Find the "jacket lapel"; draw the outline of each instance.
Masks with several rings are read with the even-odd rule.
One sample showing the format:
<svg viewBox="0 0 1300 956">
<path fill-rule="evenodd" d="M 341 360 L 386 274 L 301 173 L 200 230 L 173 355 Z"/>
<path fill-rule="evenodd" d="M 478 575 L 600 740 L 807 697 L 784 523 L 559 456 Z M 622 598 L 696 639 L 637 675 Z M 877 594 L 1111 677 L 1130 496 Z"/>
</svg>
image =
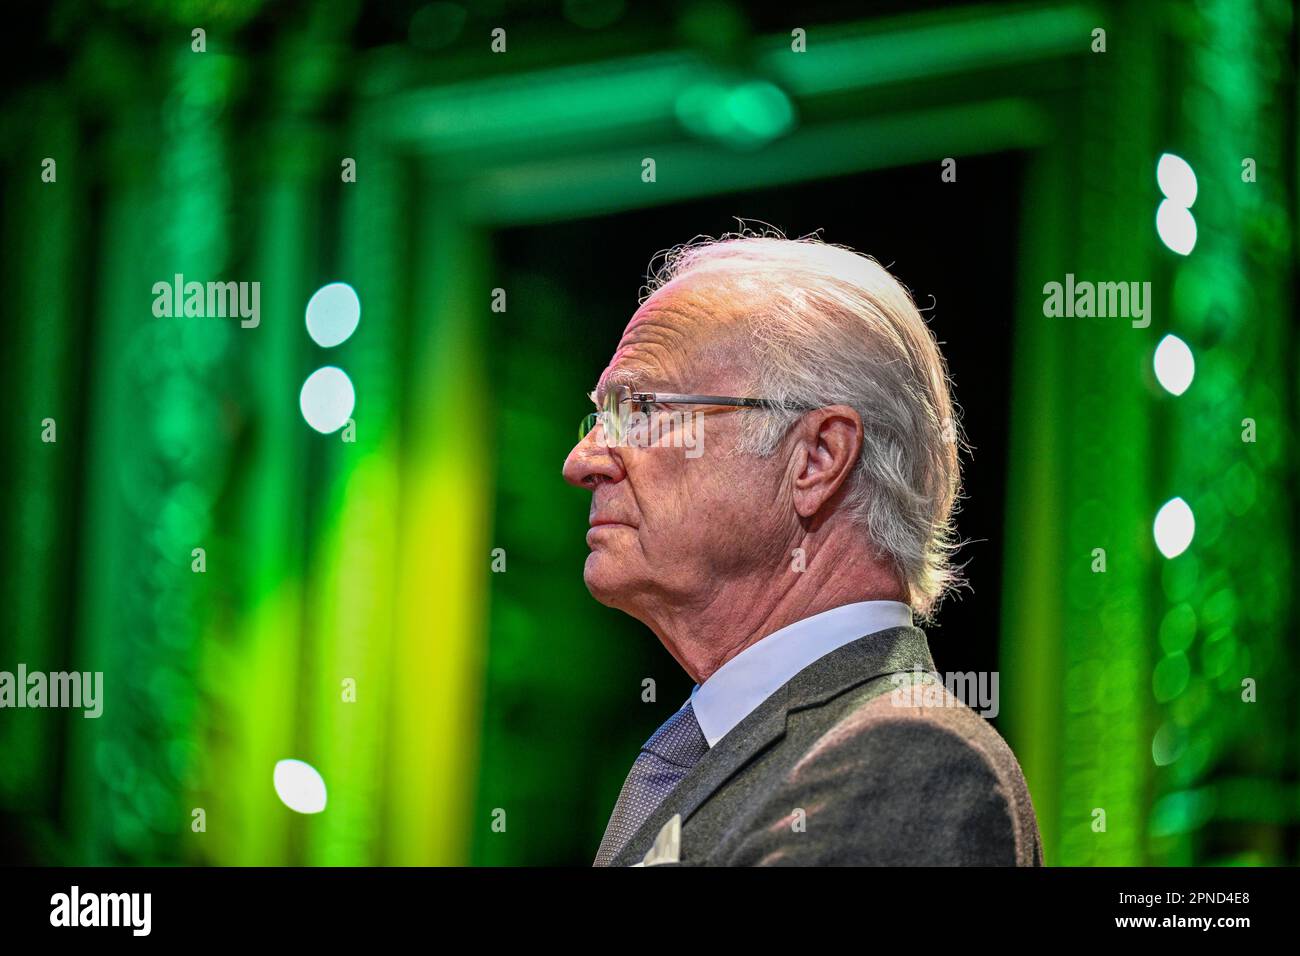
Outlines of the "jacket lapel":
<svg viewBox="0 0 1300 956">
<path fill-rule="evenodd" d="M 804 708 L 820 705 L 853 687 L 888 673 L 915 669 L 935 670 L 924 632 L 909 625 L 873 633 L 846 644 L 809 665 L 771 695 L 712 747 L 642 825 L 610 865 L 627 866 L 640 861 L 665 823 L 678 813 L 683 823 L 729 779 L 785 734 L 789 714 Z M 682 846 L 684 859 L 690 850 Z"/>
<path fill-rule="evenodd" d="M 728 779 L 769 745 L 784 735 L 787 715 L 786 696 L 789 688 L 787 684 L 774 693 L 711 748 L 655 810 L 623 849 L 611 862 L 610 866 L 625 866 L 640 860 L 664 824 L 675 814 L 680 814 L 683 822 Z"/>
</svg>

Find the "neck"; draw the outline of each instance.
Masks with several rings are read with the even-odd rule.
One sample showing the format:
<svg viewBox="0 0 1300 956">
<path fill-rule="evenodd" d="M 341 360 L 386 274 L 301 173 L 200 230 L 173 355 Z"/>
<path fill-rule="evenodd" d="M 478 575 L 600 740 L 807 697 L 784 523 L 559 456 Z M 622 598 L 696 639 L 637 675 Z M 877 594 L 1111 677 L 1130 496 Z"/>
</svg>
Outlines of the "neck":
<svg viewBox="0 0 1300 956">
<path fill-rule="evenodd" d="M 732 581 L 680 607 L 658 608 L 654 619 L 646 621 L 661 642 L 696 683 L 701 683 L 743 650 L 790 624 L 843 605 L 870 600 L 908 600 L 890 566 L 870 556 L 855 539 L 851 544 L 831 538 L 813 550 L 809 541 L 804 542 L 803 570 L 797 570 L 793 557 L 777 568 L 765 567 L 746 577 Z"/>
</svg>

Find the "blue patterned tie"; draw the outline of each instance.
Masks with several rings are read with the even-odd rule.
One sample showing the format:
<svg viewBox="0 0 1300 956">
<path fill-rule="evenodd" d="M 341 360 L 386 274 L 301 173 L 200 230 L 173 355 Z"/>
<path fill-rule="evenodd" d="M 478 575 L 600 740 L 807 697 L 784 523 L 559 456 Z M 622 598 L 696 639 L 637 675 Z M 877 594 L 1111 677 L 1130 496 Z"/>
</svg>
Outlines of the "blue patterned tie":
<svg viewBox="0 0 1300 956">
<path fill-rule="evenodd" d="M 613 810 L 593 866 L 608 866 L 654 811 L 709 748 L 690 701 L 659 727 L 643 747 L 626 779 Z"/>
</svg>

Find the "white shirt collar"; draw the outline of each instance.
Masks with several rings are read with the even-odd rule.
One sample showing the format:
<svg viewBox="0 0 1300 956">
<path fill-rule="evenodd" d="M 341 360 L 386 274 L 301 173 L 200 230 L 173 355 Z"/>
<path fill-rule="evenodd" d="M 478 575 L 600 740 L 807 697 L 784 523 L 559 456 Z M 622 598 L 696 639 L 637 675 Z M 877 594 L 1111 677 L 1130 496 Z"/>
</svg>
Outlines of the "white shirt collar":
<svg viewBox="0 0 1300 956">
<path fill-rule="evenodd" d="M 689 701 L 710 748 L 768 697 L 808 665 L 844 645 L 867 635 L 889 628 L 913 624 L 909 605 L 894 601 L 865 601 L 838 607 L 791 624 L 759 640 L 728 661 L 701 684 L 694 685 Z"/>
</svg>

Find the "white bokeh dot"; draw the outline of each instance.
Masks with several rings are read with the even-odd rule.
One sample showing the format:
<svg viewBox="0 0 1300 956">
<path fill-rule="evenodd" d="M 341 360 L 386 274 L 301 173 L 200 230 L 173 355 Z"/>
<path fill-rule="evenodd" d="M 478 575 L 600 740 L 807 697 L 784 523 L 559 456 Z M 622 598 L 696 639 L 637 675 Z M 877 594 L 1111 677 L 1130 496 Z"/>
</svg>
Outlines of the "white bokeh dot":
<svg viewBox="0 0 1300 956">
<path fill-rule="evenodd" d="M 1194 204 L 1198 190 L 1197 178 L 1190 164 L 1181 157 L 1171 153 L 1165 153 L 1160 156 L 1157 166 L 1157 181 L 1163 195 L 1181 207 L 1188 208 Z"/>
<path fill-rule="evenodd" d="M 1183 394 L 1191 384 L 1195 373 L 1195 359 L 1189 346 L 1181 339 L 1170 333 L 1162 339 L 1156 348 L 1153 359 L 1154 371 L 1159 382 L 1167 391 L 1176 396 Z"/>
<path fill-rule="evenodd" d="M 1195 519 L 1190 506 L 1180 497 L 1175 497 L 1162 506 L 1155 517 L 1153 532 L 1157 547 L 1166 558 L 1172 559 L 1183 553 L 1191 543 L 1195 532 Z"/>
<path fill-rule="evenodd" d="M 300 394 L 300 407 L 304 418 L 311 427 L 324 434 L 330 434 L 343 427 L 352 415 L 355 404 L 355 392 L 351 380 L 343 370 L 333 366 L 327 366 L 316 370 L 305 381 Z"/>
<path fill-rule="evenodd" d="M 319 813 L 325 809 L 327 801 L 326 786 L 320 773 L 310 765 L 298 759 L 283 759 L 274 764 L 273 783 L 277 795 L 286 806 L 297 812 L 306 814 Z"/>
<path fill-rule="evenodd" d="M 1157 209 L 1156 222 L 1157 232 L 1162 242 L 1171 250 L 1181 255 L 1189 255 L 1196 245 L 1198 232 L 1195 220 L 1188 209 L 1169 199 L 1164 199 Z"/>
<path fill-rule="evenodd" d="M 333 282 L 322 287 L 313 294 L 306 307 L 306 324 L 309 335 L 321 347 L 334 347 L 345 341 L 353 334 L 359 323 L 361 307 L 358 295 L 350 285 L 342 282 Z"/>
</svg>

